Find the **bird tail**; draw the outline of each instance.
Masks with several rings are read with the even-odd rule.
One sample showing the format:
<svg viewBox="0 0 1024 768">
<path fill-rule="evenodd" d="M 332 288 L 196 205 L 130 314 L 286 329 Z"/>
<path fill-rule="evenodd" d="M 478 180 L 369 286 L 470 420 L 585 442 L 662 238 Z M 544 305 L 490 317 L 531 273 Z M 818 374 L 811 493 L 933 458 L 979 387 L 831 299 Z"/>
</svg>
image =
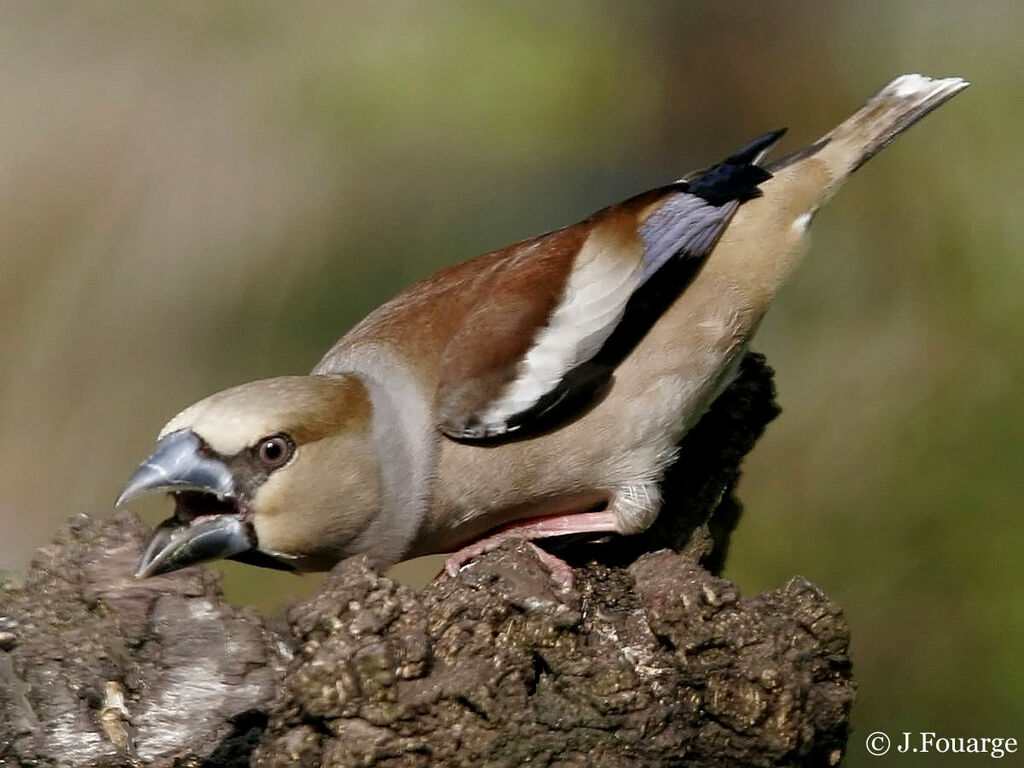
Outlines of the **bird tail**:
<svg viewBox="0 0 1024 768">
<path fill-rule="evenodd" d="M 956 77 L 934 79 L 917 74 L 904 74 L 894 79 L 874 96 L 859 110 L 816 143 L 770 165 L 768 169 L 774 173 L 800 160 L 812 156 L 825 163 L 837 188 L 843 180 L 915 123 L 969 85 L 966 80 Z"/>
</svg>

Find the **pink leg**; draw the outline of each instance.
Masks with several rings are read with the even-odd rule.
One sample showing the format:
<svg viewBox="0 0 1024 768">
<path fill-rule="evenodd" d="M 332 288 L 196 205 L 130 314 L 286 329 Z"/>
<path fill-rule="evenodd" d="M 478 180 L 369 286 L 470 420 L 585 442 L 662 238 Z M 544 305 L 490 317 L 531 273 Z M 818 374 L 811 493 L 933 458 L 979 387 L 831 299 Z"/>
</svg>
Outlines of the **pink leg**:
<svg viewBox="0 0 1024 768">
<path fill-rule="evenodd" d="M 595 532 L 617 532 L 614 514 L 607 511 L 548 516 L 530 519 L 510 523 L 497 529 L 491 534 L 459 550 L 447 559 L 445 569 L 449 576 L 455 576 L 464 565 L 473 559 L 496 548 L 511 537 L 528 540 L 571 534 Z M 560 584 L 565 587 L 572 586 L 572 568 L 562 560 L 536 547 L 541 560 Z"/>
</svg>

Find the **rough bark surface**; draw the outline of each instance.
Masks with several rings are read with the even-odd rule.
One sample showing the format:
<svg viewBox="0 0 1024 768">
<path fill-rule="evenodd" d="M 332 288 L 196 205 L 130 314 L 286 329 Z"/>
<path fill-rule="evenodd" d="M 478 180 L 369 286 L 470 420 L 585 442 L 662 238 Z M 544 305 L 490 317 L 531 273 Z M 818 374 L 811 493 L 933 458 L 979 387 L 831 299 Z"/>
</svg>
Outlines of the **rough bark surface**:
<svg viewBox="0 0 1024 768">
<path fill-rule="evenodd" d="M 0 654 L 0 765 L 98 766 L 132 764 L 171 765 L 186 758 L 215 765 L 242 765 L 266 725 L 268 709 L 283 680 L 287 659 L 281 644 L 255 612 L 230 606 L 221 597 L 216 574 L 196 567 L 153 580 L 136 581 L 131 574 L 148 536 L 148 528 L 132 515 L 119 514 L 102 521 L 82 515 L 72 518 L 50 546 L 39 550 L 22 585 L 8 584 L 0 593 L 0 623 L 5 637 Z"/>
<path fill-rule="evenodd" d="M 0 589 L 0 765 L 151 765 L 522 766 L 829 766 L 842 759 L 854 690 L 850 675 L 848 630 L 838 606 L 798 576 L 780 589 L 747 598 L 717 574 L 740 507 L 732 495 L 741 459 L 776 412 L 768 367 L 753 354 L 744 363 L 742 375 L 681 445 L 681 461 L 666 485 L 667 507 L 655 529 L 643 536 L 598 543 L 563 540 L 558 551 L 577 567 L 574 588 L 559 591 L 529 547 L 514 542 L 476 560 L 457 575 L 416 592 L 370 570 L 360 558 L 339 565 L 316 596 L 289 609 L 286 629 L 276 633 L 255 613 L 224 603 L 214 574 L 194 568 L 139 583 L 130 576 L 148 532 L 135 517 L 123 514 L 101 520 L 78 516 L 37 555 L 25 580 Z"/>
</svg>

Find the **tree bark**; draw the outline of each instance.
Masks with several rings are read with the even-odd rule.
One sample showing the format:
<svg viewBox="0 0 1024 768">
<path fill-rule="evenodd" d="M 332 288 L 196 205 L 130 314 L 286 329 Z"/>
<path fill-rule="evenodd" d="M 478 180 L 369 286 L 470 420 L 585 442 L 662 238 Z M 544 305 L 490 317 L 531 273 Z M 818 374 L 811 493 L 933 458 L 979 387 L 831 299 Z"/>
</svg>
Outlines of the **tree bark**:
<svg viewBox="0 0 1024 768">
<path fill-rule="evenodd" d="M 25 579 L 0 589 L 0 765 L 413 766 L 832 766 L 843 756 L 854 689 L 850 676 L 849 633 L 839 607 L 799 576 L 781 588 L 748 598 L 718 575 L 740 507 L 733 494 L 741 460 L 776 412 L 768 366 L 755 354 L 745 360 L 739 378 L 680 445 L 680 460 L 665 484 L 666 508 L 651 532 L 602 542 L 561 541 L 556 551 L 576 566 L 574 588 L 560 591 L 529 547 L 513 542 L 476 560 L 453 579 L 437 580 L 418 593 L 374 572 L 359 557 L 338 565 L 318 594 L 288 610 L 286 628 L 275 629 L 254 612 L 224 602 L 214 573 L 195 568 L 140 582 L 130 576 L 149 532 L 132 514 L 102 519 L 77 515 L 35 559 Z"/>
</svg>

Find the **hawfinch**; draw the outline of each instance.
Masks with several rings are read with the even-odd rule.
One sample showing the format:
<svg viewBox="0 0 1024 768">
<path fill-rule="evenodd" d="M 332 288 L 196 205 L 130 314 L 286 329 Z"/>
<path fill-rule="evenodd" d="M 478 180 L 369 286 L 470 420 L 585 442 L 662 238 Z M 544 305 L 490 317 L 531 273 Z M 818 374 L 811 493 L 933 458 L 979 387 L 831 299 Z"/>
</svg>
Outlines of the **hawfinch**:
<svg viewBox="0 0 1024 768">
<path fill-rule="evenodd" d="M 170 493 L 175 513 L 157 528 L 137 568 L 143 578 L 218 557 L 297 571 L 326 570 L 347 556 L 364 552 L 378 568 L 419 555 L 460 551 L 449 563 L 449 571 L 509 535 L 532 539 L 585 531 L 632 535 L 647 528 L 660 512 L 659 482 L 676 455 L 676 445 L 727 385 L 775 294 L 804 253 L 811 218 L 853 172 L 902 132 L 969 84 L 960 78 L 933 79 L 911 73 L 894 79 L 855 114 L 812 145 L 771 163 L 763 161 L 783 131 L 767 132 L 716 165 L 597 212 L 586 220 L 450 267 L 415 284 L 370 314 L 331 348 L 309 375 L 273 377 L 219 392 L 185 409 L 164 426 L 154 450 L 128 482 L 117 504 L 156 490 Z"/>
</svg>

